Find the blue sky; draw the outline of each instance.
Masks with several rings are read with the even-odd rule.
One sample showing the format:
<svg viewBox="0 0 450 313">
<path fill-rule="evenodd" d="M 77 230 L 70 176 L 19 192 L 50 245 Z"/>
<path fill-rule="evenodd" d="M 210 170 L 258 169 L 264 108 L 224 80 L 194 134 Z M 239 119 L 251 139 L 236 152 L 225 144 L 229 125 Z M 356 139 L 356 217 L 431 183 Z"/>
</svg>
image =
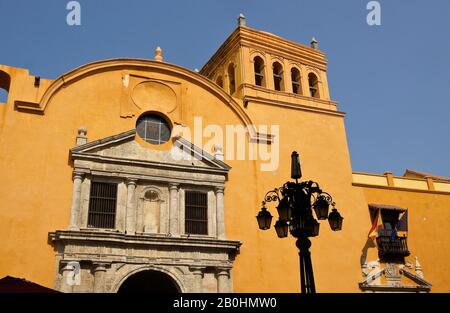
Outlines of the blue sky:
<svg viewBox="0 0 450 313">
<path fill-rule="evenodd" d="M 156 45 L 163 47 L 165 60 L 191 69 L 200 68 L 236 26 L 236 18 L 240 12 L 246 14 L 248 26 L 267 31 L 307 45 L 313 35 L 317 38 L 321 49 L 326 52 L 329 62 L 328 77 L 332 98 L 339 102 L 339 109 L 347 113 L 346 125 L 353 170 L 381 173 L 389 170 L 400 176 L 406 167 L 450 177 L 450 146 L 448 137 L 450 133 L 450 57 L 450 0 L 421 1 L 415 0 L 381 0 L 381 26 L 369 26 L 366 22 L 368 0 L 269 1 L 265 0 L 170 0 L 162 1 L 128 0 L 81 0 L 81 26 L 67 26 L 66 21 L 66 0 L 29 1 L 25 0 L 0 0 L 0 63 L 29 69 L 32 74 L 48 78 L 54 78 L 80 65 L 101 59 L 120 57 L 153 58 Z"/>
</svg>

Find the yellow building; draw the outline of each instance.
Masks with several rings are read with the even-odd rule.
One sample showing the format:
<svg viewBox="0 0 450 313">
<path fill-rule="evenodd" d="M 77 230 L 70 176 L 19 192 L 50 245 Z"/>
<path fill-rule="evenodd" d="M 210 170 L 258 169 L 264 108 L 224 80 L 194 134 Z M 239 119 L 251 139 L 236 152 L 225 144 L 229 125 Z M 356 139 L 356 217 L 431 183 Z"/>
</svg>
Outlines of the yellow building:
<svg viewBox="0 0 450 313">
<path fill-rule="evenodd" d="M 327 59 L 315 40 L 306 46 L 246 26 L 244 17 L 240 16 L 235 30 L 199 72 L 165 62 L 159 47 L 153 60 L 117 59 L 94 62 L 75 69 L 52 81 L 35 77 L 25 70 L 0 64 L 0 87 L 8 92 L 7 102 L 0 105 L 0 238 L 0 276 L 22 277 L 48 287 L 67 292 L 110 292 L 143 290 L 154 291 L 155 283 L 161 291 L 200 292 L 296 292 L 300 289 L 298 252 L 293 238 L 279 240 L 274 231 L 259 231 L 255 218 L 267 191 L 283 184 L 290 176 L 290 154 L 295 150 L 301 154 L 303 180 L 313 180 L 332 195 L 344 219 L 343 231 L 333 232 L 323 223 L 319 236 L 312 239 L 312 258 L 318 292 L 405 291 L 450 292 L 450 276 L 446 270 L 450 252 L 447 242 L 450 222 L 450 179 L 407 170 L 404 177 L 352 172 L 344 122 L 345 115 L 330 97 L 327 79 Z M 408 211 L 408 237 L 392 236 L 390 231 Z M 368 233 L 379 211 L 384 224 L 376 239 L 368 239 Z"/>
</svg>

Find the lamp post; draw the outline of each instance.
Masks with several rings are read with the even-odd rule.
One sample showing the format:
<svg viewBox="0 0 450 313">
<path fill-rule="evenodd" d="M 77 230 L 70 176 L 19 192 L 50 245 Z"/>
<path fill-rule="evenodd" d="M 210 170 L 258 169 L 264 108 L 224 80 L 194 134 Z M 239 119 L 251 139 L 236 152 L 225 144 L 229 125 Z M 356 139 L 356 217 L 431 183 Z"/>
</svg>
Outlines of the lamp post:
<svg viewBox="0 0 450 313">
<path fill-rule="evenodd" d="M 299 250 L 300 262 L 301 289 L 302 293 L 316 293 L 310 252 L 311 242 L 308 237 L 315 237 L 319 235 L 320 224 L 317 220 L 328 220 L 330 226 L 333 231 L 338 231 L 342 229 L 343 218 L 337 210 L 330 194 L 322 191 L 317 183 L 312 181 L 297 182 L 302 176 L 298 152 L 293 152 L 291 158 L 291 177 L 295 182 L 288 181 L 281 187 L 267 192 L 262 203 L 262 208 L 257 217 L 258 225 L 261 230 L 265 230 L 269 229 L 273 218 L 265 205 L 269 202 L 278 201 L 277 209 L 279 217 L 275 225 L 275 229 L 279 238 L 286 238 L 289 232 L 293 237 L 297 238 L 296 245 Z M 330 204 L 333 208 L 330 214 L 329 212 Z M 313 217 L 313 210 L 317 219 Z"/>
</svg>

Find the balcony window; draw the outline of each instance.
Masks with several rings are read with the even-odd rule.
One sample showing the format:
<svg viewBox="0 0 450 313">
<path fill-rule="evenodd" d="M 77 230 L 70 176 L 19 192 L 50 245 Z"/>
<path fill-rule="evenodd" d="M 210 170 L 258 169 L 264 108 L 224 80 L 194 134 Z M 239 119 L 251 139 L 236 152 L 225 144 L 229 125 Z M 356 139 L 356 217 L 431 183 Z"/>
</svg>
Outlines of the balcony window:
<svg viewBox="0 0 450 313">
<path fill-rule="evenodd" d="M 405 257 L 410 255 L 407 244 L 407 238 L 405 237 L 392 236 L 390 231 L 385 231 L 385 233 L 381 232 L 376 240 L 378 249 L 378 252 L 380 259 L 400 257 Z"/>
<path fill-rule="evenodd" d="M 411 254 L 408 249 L 406 233 L 407 229 L 407 210 L 398 207 L 387 205 L 369 205 L 372 219 L 372 223 L 377 223 L 376 219 L 381 217 L 382 228 L 378 232 L 376 239 L 377 246 L 380 259 L 393 258 L 402 258 Z"/>
</svg>

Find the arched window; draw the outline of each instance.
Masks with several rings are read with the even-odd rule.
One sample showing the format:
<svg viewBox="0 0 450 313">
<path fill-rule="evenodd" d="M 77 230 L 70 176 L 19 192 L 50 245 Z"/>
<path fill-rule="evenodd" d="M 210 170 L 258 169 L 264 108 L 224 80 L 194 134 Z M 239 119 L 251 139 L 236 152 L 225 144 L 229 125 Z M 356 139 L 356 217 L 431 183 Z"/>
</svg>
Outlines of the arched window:
<svg viewBox="0 0 450 313">
<path fill-rule="evenodd" d="M 291 74 L 292 88 L 292 92 L 295 94 L 302 94 L 301 85 L 300 75 L 300 71 L 296 68 L 295 67 L 291 69 Z"/>
<path fill-rule="evenodd" d="M 254 59 L 254 68 L 255 80 L 255 84 L 258 86 L 265 86 L 264 73 L 264 62 L 262 58 L 258 56 L 257 55 Z"/>
<path fill-rule="evenodd" d="M 282 65 L 278 62 L 274 62 L 273 64 L 273 68 L 274 86 L 275 90 L 280 91 L 284 90 L 283 89 L 283 70 Z"/>
<path fill-rule="evenodd" d="M 313 73 L 309 73 L 308 77 L 310 96 L 316 98 L 320 98 L 318 84 L 318 80 L 317 76 Z"/>
<path fill-rule="evenodd" d="M 2 71 L 0 71 L 0 104 L 2 104 L 7 103 L 8 99 L 8 97 L 11 81 L 10 76 L 6 73 Z"/>
<path fill-rule="evenodd" d="M 232 62 L 230 65 L 229 63 L 228 70 L 229 87 L 229 91 L 231 95 L 236 91 L 235 78 L 235 72 L 234 65 Z"/>
<path fill-rule="evenodd" d="M 218 76 L 216 80 L 217 85 L 219 85 L 222 89 L 223 87 L 223 80 L 222 76 Z"/>
</svg>

